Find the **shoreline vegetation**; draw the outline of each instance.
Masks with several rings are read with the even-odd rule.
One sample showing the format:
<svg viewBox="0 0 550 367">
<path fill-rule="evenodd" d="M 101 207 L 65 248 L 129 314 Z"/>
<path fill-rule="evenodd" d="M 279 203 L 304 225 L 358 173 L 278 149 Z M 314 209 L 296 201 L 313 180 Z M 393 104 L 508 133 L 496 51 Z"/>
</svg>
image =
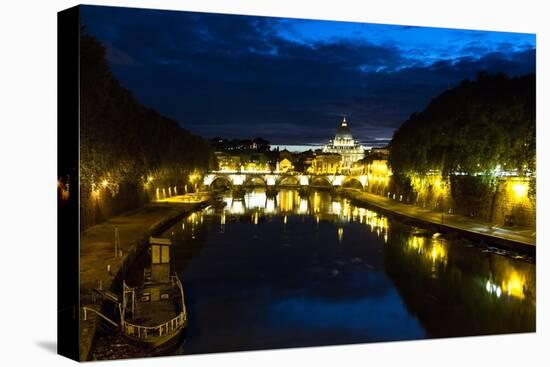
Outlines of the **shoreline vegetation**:
<svg viewBox="0 0 550 367">
<path fill-rule="evenodd" d="M 106 48 L 82 28 L 80 47 L 81 92 L 80 151 L 80 173 L 78 190 L 80 198 L 81 230 L 123 212 L 140 207 L 156 198 L 159 191 L 170 190 L 170 194 L 182 194 L 193 188 L 193 183 L 189 182 L 189 176 L 196 171 L 207 171 L 212 164 L 213 154 L 207 140 L 192 134 L 181 126 L 177 121 L 161 115 L 153 109 L 143 106 L 130 91 L 120 84 L 113 74 L 106 58 Z M 73 178 L 60 177 L 62 181 L 69 181 Z M 76 199 L 72 192 L 68 199 Z"/>
<path fill-rule="evenodd" d="M 536 155 L 535 74 L 511 78 L 501 74 L 493 75 L 479 73 L 475 81 L 465 80 L 457 87 L 444 92 L 432 100 L 422 112 L 412 114 L 396 131 L 390 144 L 388 163 L 393 173 L 386 192 L 401 198 L 406 202 L 443 211 L 448 211 L 499 225 L 505 224 L 506 216 L 513 216 L 514 225 L 536 229 Z"/>
</svg>

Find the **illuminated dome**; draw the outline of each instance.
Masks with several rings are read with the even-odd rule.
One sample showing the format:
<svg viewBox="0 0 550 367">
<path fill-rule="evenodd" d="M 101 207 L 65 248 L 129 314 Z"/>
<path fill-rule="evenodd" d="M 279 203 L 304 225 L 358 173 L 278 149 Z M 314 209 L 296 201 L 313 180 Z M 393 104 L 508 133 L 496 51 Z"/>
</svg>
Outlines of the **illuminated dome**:
<svg viewBox="0 0 550 367">
<path fill-rule="evenodd" d="M 363 158 L 364 156 L 364 148 L 355 140 L 354 140 L 345 117 L 344 117 L 337 129 L 334 139 L 324 146 L 323 151 L 325 153 L 333 153 L 341 155 L 341 169 L 342 173 L 346 173 L 350 170 L 353 163 L 354 162 Z"/>
<path fill-rule="evenodd" d="M 353 139 L 351 132 L 349 128 L 345 116 L 342 121 L 340 126 L 338 128 L 335 136 L 335 140 L 338 139 Z"/>
</svg>

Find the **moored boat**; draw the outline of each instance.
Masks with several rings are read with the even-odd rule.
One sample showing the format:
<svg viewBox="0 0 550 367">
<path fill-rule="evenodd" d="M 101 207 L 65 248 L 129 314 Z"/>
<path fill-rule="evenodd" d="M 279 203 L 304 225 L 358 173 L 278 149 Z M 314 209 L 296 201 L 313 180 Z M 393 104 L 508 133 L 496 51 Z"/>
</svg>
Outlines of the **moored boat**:
<svg viewBox="0 0 550 367">
<path fill-rule="evenodd" d="M 169 239 L 150 237 L 150 265 L 145 270 L 142 284 L 135 287 L 129 287 L 124 280 L 122 301 L 120 305 L 121 325 L 122 334 L 135 342 L 143 344 L 153 349 L 165 349 L 178 344 L 181 335 L 187 324 L 187 317 L 182 284 L 176 273 L 171 270 L 170 252 L 172 244 Z"/>
</svg>

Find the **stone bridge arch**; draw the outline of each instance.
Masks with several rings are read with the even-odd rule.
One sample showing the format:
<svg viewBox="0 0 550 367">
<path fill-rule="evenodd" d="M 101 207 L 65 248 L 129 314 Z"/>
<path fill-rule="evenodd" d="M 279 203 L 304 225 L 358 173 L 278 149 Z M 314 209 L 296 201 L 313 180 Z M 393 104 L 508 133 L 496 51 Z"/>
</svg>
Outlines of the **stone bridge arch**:
<svg viewBox="0 0 550 367">
<path fill-rule="evenodd" d="M 312 176 L 309 181 L 309 185 L 312 187 L 325 188 L 331 188 L 334 186 L 333 185 L 330 179 L 326 176 Z"/>
<path fill-rule="evenodd" d="M 360 190 L 364 190 L 366 186 L 366 177 L 358 176 L 347 176 L 342 182 L 342 188 L 359 188 Z"/>
<path fill-rule="evenodd" d="M 211 177 L 208 183 L 206 179 L 205 178 L 205 183 L 204 181 L 205 186 L 211 187 L 215 187 L 221 184 L 225 184 L 226 187 L 231 188 L 233 187 L 233 183 L 229 177 L 225 175 L 218 175 Z"/>
<path fill-rule="evenodd" d="M 243 186 L 260 186 L 267 187 L 267 181 L 263 176 L 259 175 L 247 175 L 243 183 Z"/>
<path fill-rule="evenodd" d="M 283 175 L 276 181 L 277 186 L 298 186 L 300 185 L 300 181 L 299 177 L 292 175 Z"/>
</svg>

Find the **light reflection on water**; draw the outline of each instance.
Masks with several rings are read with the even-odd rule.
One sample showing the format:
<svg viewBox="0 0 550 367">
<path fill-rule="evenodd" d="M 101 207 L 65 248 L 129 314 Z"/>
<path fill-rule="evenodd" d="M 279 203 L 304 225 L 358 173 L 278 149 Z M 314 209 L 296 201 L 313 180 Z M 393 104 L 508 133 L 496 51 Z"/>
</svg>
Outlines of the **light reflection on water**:
<svg viewBox="0 0 550 367">
<path fill-rule="evenodd" d="M 400 223 L 369 209 L 354 206 L 346 199 L 320 191 L 301 194 L 294 190 L 282 190 L 272 196 L 261 190 L 247 191 L 241 199 L 227 194 L 223 198 L 224 207 L 211 207 L 190 216 L 165 233 L 174 235 L 177 267 L 184 283 L 190 321 L 184 349 L 186 353 L 194 353 L 392 340 L 535 331 L 535 264 L 489 252 L 457 235 L 444 236 Z"/>
</svg>

